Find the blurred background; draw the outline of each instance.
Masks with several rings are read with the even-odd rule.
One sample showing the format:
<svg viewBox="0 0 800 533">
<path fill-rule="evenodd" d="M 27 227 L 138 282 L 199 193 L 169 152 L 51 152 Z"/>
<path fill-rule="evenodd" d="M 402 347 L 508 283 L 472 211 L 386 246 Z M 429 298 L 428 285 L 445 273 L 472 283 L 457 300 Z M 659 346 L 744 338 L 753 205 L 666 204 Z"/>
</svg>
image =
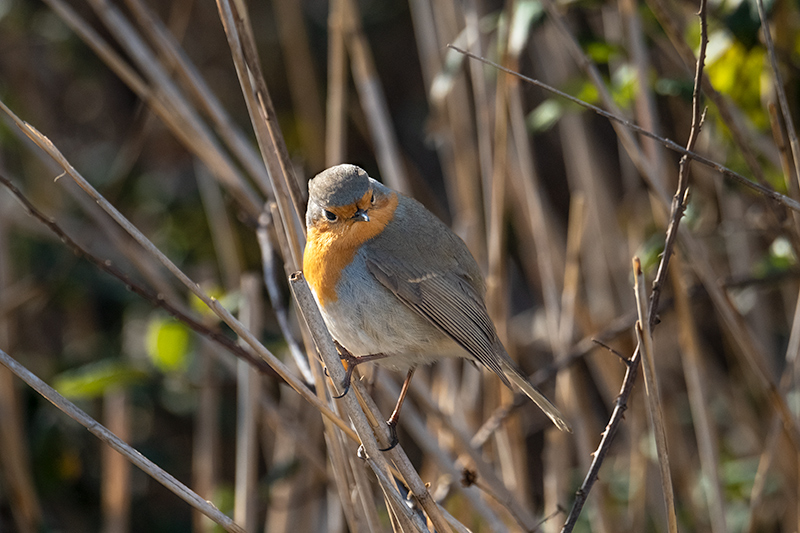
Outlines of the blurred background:
<svg viewBox="0 0 800 533">
<path fill-rule="evenodd" d="M 478 429 L 512 399 L 496 378 L 453 360 L 419 371 L 409 403 L 416 430 L 400 422 L 400 441 L 438 502 L 472 531 L 540 529 L 559 532 L 613 408 L 626 368 L 616 355 L 590 342 L 597 337 L 628 358 L 635 348 L 632 256 L 641 257 L 649 282 L 660 257 L 680 156 L 642 137 L 632 158 L 608 120 L 446 47 L 452 43 L 616 113 L 683 146 L 690 130 L 695 55 L 700 41 L 699 4 L 673 0 L 564 2 L 453 0 L 274 0 L 247 4 L 262 70 L 299 187 L 325 167 L 344 161 L 360 165 L 377 179 L 419 199 L 463 237 L 488 277 L 488 307 L 511 354 L 573 423 L 574 435 L 559 434 L 529 401 L 482 434 Z M 6 187 L 0 188 L 0 348 L 166 470 L 252 531 L 392 530 L 378 489 L 370 496 L 378 521 L 366 524 L 343 509 L 318 412 L 272 375 L 260 374 L 156 305 L 159 297 L 211 330 L 235 336 L 148 256 L 3 114 L 0 126 L 0 173 L 79 245 L 158 297 L 142 299 L 30 216 Z M 272 352 L 304 376 L 302 339 L 286 281 L 290 263 L 275 220 L 264 229 L 271 247 L 257 240 L 258 216 L 273 198 L 216 4 L 206 1 L 0 0 L 0 101 L 50 139 L 77 170 L 191 278 L 242 318 Z M 655 352 L 679 524 L 683 531 L 795 531 L 800 527 L 797 430 L 780 418 L 771 383 L 797 423 L 800 406 L 794 364 L 798 349 L 797 214 L 695 162 L 691 172 L 691 197 L 655 331 Z M 4 369 L 0 367 L 0 532 L 59 531 L 153 532 L 210 531 L 217 527 L 108 448 Z M 695 151 L 797 201 L 798 184 L 755 0 L 718 0 L 708 5 L 707 114 Z M 667 522 L 640 371 L 625 417 L 575 531 L 667 531 Z M 765 6 L 792 116 L 796 118 L 800 72 L 800 15 L 796 3 L 767 0 Z M 471 471 L 483 460 L 529 515 L 521 518 L 486 482 L 469 488 L 452 472 Z M 401 376 L 369 371 L 381 411 L 389 415 Z M 578 52 L 592 61 L 607 96 L 575 59 Z"/>
</svg>

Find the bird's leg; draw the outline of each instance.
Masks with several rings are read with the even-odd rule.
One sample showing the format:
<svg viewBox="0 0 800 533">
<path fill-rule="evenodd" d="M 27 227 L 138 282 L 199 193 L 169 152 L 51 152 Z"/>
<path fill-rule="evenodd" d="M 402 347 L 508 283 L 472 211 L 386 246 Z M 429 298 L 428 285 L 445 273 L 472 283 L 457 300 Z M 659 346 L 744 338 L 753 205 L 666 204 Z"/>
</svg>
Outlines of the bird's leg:
<svg viewBox="0 0 800 533">
<path fill-rule="evenodd" d="M 387 354 L 381 353 L 359 356 L 354 356 L 345 348 L 341 344 L 334 340 L 334 343 L 339 354 L 340 359 L 347 363 L 346 373 L 342 384 L 343 392 L 339 395 L 333 398 L 338 399 L 344 397 L 350 389 L 351 380 L 353 372 L 356 366 L 363 363 L 383 359 L 389 356 Z"/>
<path fill-rule="evenodd" d="M 402 386 L 400 394 L 395 407 L 390 417 L 386 422 L 387 426 L 389 427 L 391 439 L 388 447 L 379 451 L 388 451 L 396 447 L 399 442 L 397 435 L 397 426 L 401 409 L 409 389 L 411 380 L 415 371 L 416 367 L 411 367 L 408 372 Z"/>
</svg>

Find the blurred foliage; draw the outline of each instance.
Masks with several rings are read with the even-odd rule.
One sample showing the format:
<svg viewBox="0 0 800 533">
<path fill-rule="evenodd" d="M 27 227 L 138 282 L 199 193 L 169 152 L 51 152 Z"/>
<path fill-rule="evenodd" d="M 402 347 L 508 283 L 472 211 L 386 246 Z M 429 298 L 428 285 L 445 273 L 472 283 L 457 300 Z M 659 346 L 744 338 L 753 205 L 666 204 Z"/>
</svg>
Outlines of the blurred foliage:
<svg viewBox="0 0 800 533">
<path fill-rule="evenodd" d="M 66 371 L 54 377 L 53 386 L 59 393 L 70 399 L 92 399 L 100 397 L 109 389 L 118 389 L 127 387 L 141 382 L 147 378 L 147 373 L 127 363 L 114 359 L 105 359 Z"/>
<path fill-rule="evenodd" d="M 189 363 L 190 345 L 190 330 L 182 323 L 170 318 L 154 318 L 149 322 L 146 337 L 147 352 L 156 368 L 165 373 L 186 371 Z"/>
</svg>

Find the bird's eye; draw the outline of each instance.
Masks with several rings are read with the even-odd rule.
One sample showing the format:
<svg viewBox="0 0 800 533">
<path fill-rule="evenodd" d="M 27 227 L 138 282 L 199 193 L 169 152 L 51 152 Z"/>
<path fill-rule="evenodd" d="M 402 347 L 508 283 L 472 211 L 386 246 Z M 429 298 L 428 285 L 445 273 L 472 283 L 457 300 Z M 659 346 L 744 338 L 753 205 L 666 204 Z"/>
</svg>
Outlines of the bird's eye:
<svg viewBox="0 0 800 533">
<path fill-rule="evenodd" d="M 370 199 L 371 204 L 374 204 L 375 202 L 375 197 L 374 192 L 371 196 L 371 201 Z"/>
<path fill-rule="evenodd" d="M 332 222 L 336 220 L 337 219 L 337 215 L 331 212 L 326 210 L 325 212 L 324 210 L 324 214 L 327 220 Z"/>
</svg>

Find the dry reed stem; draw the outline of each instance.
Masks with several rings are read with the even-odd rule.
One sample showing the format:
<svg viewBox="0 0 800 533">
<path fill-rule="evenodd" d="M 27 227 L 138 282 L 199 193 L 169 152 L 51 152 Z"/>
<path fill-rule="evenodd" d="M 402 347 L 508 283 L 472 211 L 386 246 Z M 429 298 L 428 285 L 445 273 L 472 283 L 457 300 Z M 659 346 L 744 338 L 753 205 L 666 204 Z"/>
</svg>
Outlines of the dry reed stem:
<svg viewBox="0 0 800 533">
<path fill-rule="evenodd" d="M 347 60 L 345 36 L 345 21 L 346 13 L 344 0 L 331 0 L 328 18 L 328 87 L 326 111 L 325 163 L 327 168 L 345 162 L 346 157 L 348 88 L 347 81 Z"/>
<path fill-rule="evenodd" d="M 475 114 L 475 132 L 477 139 L 479 168 L 481 182 L 485 184 L 493 183 L 493 149 L 499 148 L 493 145 L 491 136 L 492 114 L 491 96 L 483 66 L 473 64 L 468 66 L 473 94 L 473 103 Z M 479 25 L 478 4 L 476 0 L 468 0 L 463 3 L 465 26 L 464 30 L 469 48 L 473 53 L 479 56 L 484 55 Z M 498 78 L 496 91 L 500 91 L 500 82 Z M 502 112 L 501 108 L 494 107 L 495 112 Z"/>
<path fill-rule="evenodd" d="M 785 91 L 777 60 L 776 54 L 763 3 L 763 0 L 756 0 L 761 26 L 771 66 L 773 72 L 775 88 L 788 135 L 795 169 L 795 174 L 798 185 L 800 186 L 800 146 Z"/>
<path fill-rule="evenodd" d="M 640 322 L 645 315 L 648 323 L 641 325 L 644 342 L 650 342 L 653 328 L 656 324 L 661 292 L 668 270 L 669 263 L 680 228 L 680 222 L 688 200 L 689 170 L 688 159 L 685 154 L 680 165 L 677 190 L 673 198 L 665 240 L 664 248 L 653 285 L 646 314 L 639 310 Z M 598 477 L 599 468 L 608 452 L 608 447 L 613 439 L 627 405 L 627 399 L 631 392 L 642 354 L 641 342 L 629 361 L 621 391 L 610 419 L 603 434 L 589 470 L 579 490 L 571 511 L 561 533 L 570 533 L 574 527 L 589 491 Z M 701 28 L 701 48 L 697 65 L 693 94 L 693 106 L 692 125 L 686 150 L 692 152 L 702 123 L 702 113 L 699 100 L 699 87 L 701 83 L 707 42 L 706 11 L 706 1 L 701 0 L 699 16 Z M 670 514 L 674 512 L 668 502 L 668 522 L 677 528 Z M 667 498 L 672 498 L 671 486 L 665 493 Z M 685 239 L 690 247 L 696 245 L 692 239 Z M 668 470 L 665 477 L 662 473 L 662 481 L 670 476 Z M 728 308 L 720 306 L 723 311 Z"/>
<path fill-rule="evenodd" d="M 101 448 L 101 510 L 103 518 L 102 532 L 107 533 L 127 533 L 129 529 L 131 502 L 131 472 L 130 463 L 124 456 L 117 453 L 109 445 Z M 130 439 L 131 427 L 131 413 L 129 398 L 129 391 L 123 389 L 107 388 L 103 395 L 103 411 L 102 416 L 110 433 L 118 436 L 121 441 L 126 441 Z"/>
<path fill-rule="evenodd" d="M 301 272 L 297 272 L 289 279 L 293 294 L 315 343 L 318 352 L 322 357 L 329 374 L 334 391 L 339 397 L 344 391 L 343 387 L 345 372 L 312 294 Z M 391 474 L 389 466 L 380 450 L 371 426 L 364 411 L 359 405 L 357 395 L 348 393 L 340 399 L 343 404 L 376 475 L 387 476 Z M 425 486 L 398 445 L 388 452 L 416 499 L 432 521 L 437 531 L 447 531 L 444 520 L 438 507 Z M 389 486 L 381 484 L 388 503 L 393 502 L 399 495 L 393 484 Z M 388 444 L 388 431 L 385 429 L 379 433 L 384 449 Z M 408 508 L 404 505 L 398 510 L 402 516 L 408 516 Z M 363 385 L 356 379 L 350 386 L 357 389 Z"/>
<path fill-rule="evenodd" d="M 235 533 L 245 533 L 244 529 L 209 503 L 119 438 L 102 425 L 57 392 L 2 350 L 0 350 L 0 362 L 37 392 L 60 410 L 85 427 L 103 442 L 120 453 L 146 473 L 193 507 L 201 512 L 228 531 Z"/>
<path fill-rule="evenodd" d="M 556 265 L 562 261 L 558 246 L 554 241 L 554 228 L 546 213 L 544 194 L 534 158 L 530 145 L 524 118 L 521 90 L 518 83 L 509 81 L 509 112 L 514 143 L 520 168 L 520 173 L 512 173 L 521 183 L 525 197 L 523 202 L 537 255 L 536 265 L 541 279 L 541 288 L 548 331 L 552 333 L 548 340 L 552 353 L 558 353 L 559 347 L 558 339 L 560 308 L 560 289 L 563 285 L 563 279 L 557 279 L 556 273 L 557 269 Z"/>
<path fill-rule="evenodd" d="M 350 505 L 358 509 L 360 524 L 367 524 L 367 531 L 379 531 L 381 527 L 381 520 L 379 516 L 374 494 L 375 487 L 369 478 L 367 469 L 360 458 L 350 450 L 346 455 L 349 470 L 346 472 L 352 476 L 353 481 L 344 478 L 336 480 L 337 485 L 346 484 L 344 488 L 339 489 L 339 495 L 347 495 L 358 501 L 352 502 L 348 499 Z M 363 526 L 357 529 L 363 530 Z"/>
<path fill-rule="evenodd" d="M 488 265 L 486 279 L 486 307 L 497 328 L 500 339 L 507 344 L 507 310 L 505 294 L 505 254 L 503 253 L 506 236 L 503 223 L 506 203 L 506 184 L 509 171 L 508 161 L 509 153 L 509 134 L 507 98 L 508 94 L 505 76 L 498 76 L 494 105 L 497 111 L 493 128 L 493 145 L 496 152 L 494 158 L 487 206 L 489 210 L 485 213 L 486 225 Z"/>
<path fill-rule="evenodd" d="M 499 531 L 506 528 L 495 512 L 481 496 L 481 491 L 475 486 L 465 486 L 457 481 L 462 477 L 462 472 L 457 468 L 453 457 L 442 449 L 431 435 L 430 429 L 414 406 L 409 403 L 404 405 L 402 416 L 403 426 L 409 433 L 423 452 L 427 461 L 434 463 L 442 473 L 450 478 L 454 484 L 454 488 L 460 492 L 469 503 L 472 511 L 480 516 L 492 531 Z M 511 501 L 502 501 L 501 496 L 496 499 L 514 518 L 523 529 L 530 530 L 535 522 L 528 512 L 518 516 L 515 511 L 520 508 Z M 399 395 L 400 390 L 394 381 L 385 379 L 382 382 L 382 390 L 386 398 L 390 402 Z"/>
<path fill-rule="evenodd" d="M 362 30 L 358 5 L 352 0 L 341 0 L 343 30 L 346 44 L 350 54 L 352 74 L 367 124 L 374 143 L 376 157 L 383 181 L 390 187 L 406 195 L 411 195 L 411 189 L 396 134 L 393 127 L 387 103 L 368 42 Z"/>
<path fill-rule="evenodd" d="M 148 253 L 154 257 L 188 289 L 204 303 L 236 333 L 296 391 L 342 429 L 355 438 L 349 426 L 316 397 L 289 369 L 286 365 L 265 348 L 251 332 L 242 326 L 238 320 L 214 298 L 209 297 L 200 287 L 183 272 L 110 203 L 71 165 L 50 140 L 32 126 L 18 118 L 1 100 L 0 110 L 4 111 L 26 135 L 62 168 L 67 175 L 90 197 Z"/>
<path fill-rule="evenodd" d="M 425 413 L 427 421 L 433 416 L 452 437 L 454 442 L 454 448 L 459 451 L 458 462 L 467 465 L 476 472 L 481 483 L 480 488 L 485 489 L 514 517 L 521 526 L 527 527 L 535 522 L 534 516 L 520 500 L 518 495 L 506 488 L 491 466 L 484 458 L 480 451 L 479 447 L 472 444 L 466 428 L 457 421 L 456 417 L 447 416 L 441 412 L 435 404 L 429 389 L 417 381 L 412 381 L 411 392 L 420 411 Z M 399 389 L 394 383 L 384 379 L 377 382 L 380 386 L 389 388 L 387 395 L 396 397 L 395 391 L 399 393 Z M 403 417 L 403 425 L 407 419 L 405 411 Z M 419 434 L 426 435 L 426 441 L 431 440 L 429 434 Z M 445 465 L 448 469 L 452 461 Z M 425 445 L 434 445 L 425 441 Z"/>
<path fill-rule="evenodd" d="M 707 373 L 704 364 L 699 332 L 691 309 L 687 283 L 685 276 L 686 268 L 680 255 L 674 255 L 671 277 L 678 318 L 679 338 L 681 349 L 681 357 L 693 421 L 702 474 L 705 479 L 705 490 L 712 533 L 724 533 L 728 530 L 726 523 L 725 500 L 720 482 L 722 478 L 718 464 L 717 433 L 714 426 L 713 415 L 710 411 L 709 398 L 705 391 Z"/>
<path fill-rule="evenodd" d="M 508 76 L 498 76 L 496 85 L 494 106 L 496 110 L 493 133 L 495 151 L 490 184 L 488 189 L 489 197 L 485 201 L 489 210 L 485 214 L 487 242 L 486 246 L 488 261 L 486 283 L 486 307 L 500 337 L 513 360 L 518 357 L 508 340 L 507 269 L 507 258 L 503 251 L 506 247 L 507 235 L 504 219 L 506 208 L 508 176 L 511 172 L 510 158 L 511 152 L 508 100 L 509 95 Z M 520 476 L 520 472 L 525 470 L 526 458 L 524 452 L 513 444 L 522 442 L 519 425 L 514 423 L 500 426 L 493 436 L 501 477 L 506 485 L 526 494 L 526 479 Z M 493 405 L 513 396 L 513 392 L 502 386 L 496 379 L 486 380 L 487 375 L 481 374 L 475 378 L 482 380 L 486 404 Z M 513 59 L 507 54 L 506 36 L 502 35 L 497 38 L 501 45 L 500 53 L 505 63 Z"/>
<path fill-rule="evenodd" d="M 222 181 L 230 192 L 253 217 L 257 216 L 259 202 L 258 197 L 236 168 L 209 129 L 193 108 L 187 104 L 187 100 L 157 58 L 140 37 L 121 11 L 105 0 L 88 0 L 90 4 L 100 19 L 116 37 L 118 42 L 135 62 L 153 86 L 152 94 L 163 105 L 167 124 L 171 126 L 173 133 L 180 139 L 203 161 L 211 168 L 216 177 Z"/>
<path fill-rule="evenodd" d="M 305 226 L 302 221 L 303 204 L 300 191 L 291 166 L 277 119 L 266 84 L 262 76 L 250 26 L 246 21 L 246 11 L 239 12 L 235 5 L 228 0 L 218 0 L 217 4 L 239 81 L 263 160 L 266 165 L 272 185 L 291 254 L 284 258 L 290 269 L 295 270 L 302 264 L 302 249 L 304 245 Z"/>
<path fill-rule="evenodd" d="M 652 319 L 648 314 L 646 288 L 639 258 L 635 256 L 633 260 L 634 280 L 634 287 L 639 318 L 635 328 L 638 344 L 637 349 L 643 354 L 642 361 L 646 394 L 646 401 L 651 428 L 654 435 L 661 478 L 662 492 L 666 508 L 669 533 L 677 533 L 678 529 L 669 456 L 667 448 L 666 435 L 662 404 L 659 391 L 656 373 L 651 324 Z"/>
<path fill-rule="evenodd" d="M 265 167 L 248 139 L 226 111 L 222 104 L 207 84 L 194 64 L 188 57 L 175 37 L 145 3 L 140 0 L 126 0 L 126 4 L 137 19 L 141 31 L 145 33 L 154 47 L 175 71 L 185 88 L 186 92 L 196 104 L 209 118 L 217 133 L 256 183 L 263 196 L 268 198 L 274 196 Z"/>
<path fill-rule="evenodd" d="M 219 380 L 216 371 L 216 362 L 212 353 L 213 347 L 210 342 L 202 342 L 200 348 L 200 380 L 198 388 L 198 403 L 194 418 L 192 457 L 192 487 L 203 498 L 210 501 L 216 492 L 219 478 L 220 446 L 221 437 L 219 416 L 221 399 Z M 209 521 L 199 512 L 193 512 L 193 528 L 199 533 L 213 533 L 213 523 Z"/>
<path fill-rule="evenodd" d="M 187 314 L 171 303 L 161 294 L 139 284 L 132 280 L 109 260 L 98 258 L 73 240 L 57 223 L 49 218 L 36 208 L 30 201 L 13 183 L 4 176 L 0 175 L 0 183 L 9 190 L 22 205 L 28 214 L 38 220 L 65 244 L 76 255 L 83 257 L 99 269 L 116 278 L 124 284 L 128 290 L 136 294 L 154 306 L 162 309 L 200 335 L 213 341 L 238 357 L 247 361 L 262 373 L 273 376 L 277 376 L 273 369 L 246 349 L 238 345 L 234 341 L 217 330 L 210 328 Z"/>
<path fill-rule="evenodd" d="M 258 466 L 259 457 L 258 450 L 258 433 L 257 428 L 260 417 L 259 399 L 261 395 L 261 378 L 247 362 L 240 359 L 237 363 L 237 404 L 234 505 L 234 519 L 243 525 L 247 531 L 255 531 L 257 526 Z M 240 310 L 240 319 L 244 326 L 251 331 L 260 331 L 263 320 L 263 304 L 261 300 L 261 287 L 258 276 L 251 273 L 244 273 L 240 285 L 243 298 L 243 304 Z"/>
<path fill-rule="evenodd" d="M 320 126 L 325 123 L 325 114 L 321 106 L 320 93 L 303 12 L 304 4 L 295 0 L 276 0 L 271 3 L 277 18 L 276 23 L 279 38 L 285 60 L 287 77 L 299 136 L 310 168 L 321 168 L 325 163 L 325 148 L 324 131 Z"/>
<path fill-rule="evenodd" d="M 800 203 L 789 197 L 750 180 L 744 176 L 724 166 L 695 152 L 682 147 L 672 140 L 664 138 L 642 128 L 618 115 L 606 111 L 537 80 L 516 72 L 485 58 L 475 56 L 467 51 L 452 45 L 447 46 L 463 54 L 521 79 L 528 83 L 534 85 L 592 111 L 599 115 L 638 133 L 646 137 L 652 138 L 671 150 L 709 167 L 739 184 L 757 193 L 777 202 L 794 211 L 800 212 Z"/>
<path fill-rule="evenodd" d="M 480 166 L 484 163 L 478 160 L 477 131 L 471 112 L 474 106 L 471 102 L 466 76 L 459 67 L 462 60 L 458 55 L 443 49 L 451 39 L 466 43 L 466 31 L 459 32 L 462 17 L 454 0 L 430 3 L 422 0 L 416 0 L 411 3 L 416 35 L 424 35 L 425 49 L 419 48 L 420 58 L 423 62 L 426 79 L 426 94 L 437 129 L 433 131 L 441 164 L 453 230 L 462 237 L 480 265 L 487 264 L 486 214 L 489 210 L 491 182 L 481 174 Z M 479 134 L 490 136 L 492 132 L 490 128 Z M 471 387 L 466 382 L 461 389 Z M 476 407 L 470 406 L 469 411 L 474 412 Z M 487 90 L 492 90 L 491 85 L 487 84 Z"/>
</svg>

